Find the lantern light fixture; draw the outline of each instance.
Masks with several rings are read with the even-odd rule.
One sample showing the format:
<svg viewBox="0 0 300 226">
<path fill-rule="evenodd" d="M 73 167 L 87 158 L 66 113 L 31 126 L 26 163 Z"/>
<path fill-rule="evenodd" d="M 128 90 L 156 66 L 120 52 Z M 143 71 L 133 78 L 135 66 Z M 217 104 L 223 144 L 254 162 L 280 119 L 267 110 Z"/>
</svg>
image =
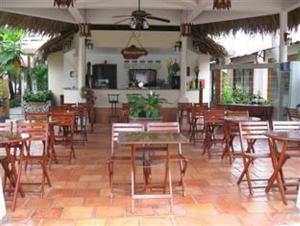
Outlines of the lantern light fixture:
<svg viewBox="0 0 300 226">
<path fill-rule="evenodd" d="M 73 8 L 74 4 L 74 1 L 72 0 L 54 0 L 54 6 L 61 7 L 68 7 L 68 9 L 71 5 Z"/>
</svg>

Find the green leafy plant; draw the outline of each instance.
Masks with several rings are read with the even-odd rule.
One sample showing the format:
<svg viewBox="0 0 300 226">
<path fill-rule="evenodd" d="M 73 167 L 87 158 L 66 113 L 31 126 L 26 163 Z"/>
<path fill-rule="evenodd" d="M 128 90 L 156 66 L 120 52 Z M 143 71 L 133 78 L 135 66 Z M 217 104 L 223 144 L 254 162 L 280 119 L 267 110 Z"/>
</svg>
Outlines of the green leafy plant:
<svg viewBox="0 0 300 226">
<path fill-rule="evenodd" d="M 53 93 L 51 91 L 47 90 L 48 91 L 39 91 L 35 93 L 29 92 L 25 93 L 23 97 L 24 101 L 29 102 L 45 102 L 49 100 L 53 101 Z"/>
<path fill-rule="evenodd" d="M 159 95 L 155 94 L 149 94 L 145 96 L 141 96 L 133 94 L 127 94 L 127 96 L 129 107 L 129 115 L 135 117 L 142 117 L 153 118 L 160 117 L 160 105 L 164 103 L 167 103 L 167 100 L 163 98 L 159 98 Z"/>
<path fill-rule="evenodd" d="M 33 74 L 36 81 L 37 90 L 40 91 L 49 89 L 48 88 L 48 69 L 47 65 L 43 64 L 40 64 L 32 69 L 32 74 Z"/>
<path fill-rule="evenodd" d="M 10 102 L 10 108 L 18 107 L 21 106 L 21 100 L 19 99 L 12 99 L 8 102 Z"/>
</svg>

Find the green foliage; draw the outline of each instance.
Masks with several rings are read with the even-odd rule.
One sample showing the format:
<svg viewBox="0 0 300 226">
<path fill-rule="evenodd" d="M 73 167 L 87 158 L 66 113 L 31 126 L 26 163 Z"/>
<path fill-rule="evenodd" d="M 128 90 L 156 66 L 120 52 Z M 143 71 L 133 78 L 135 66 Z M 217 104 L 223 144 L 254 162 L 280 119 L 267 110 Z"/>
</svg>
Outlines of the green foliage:
<svg viewBox="0 0 300 226">
<path fill-rule="evenodd" d="M 127 96 L 129 107 L 129 114 L 134 117 L 146 117 L 151 118 L 160 117 L 160 104 L 165 103 L 167 103 L 166 99 L 162 98 L 159 98 L 159 95 L 155 94 L 149 94 L 146 96 L 142 96 L 131 94 L 127 94 Z"/>
<path fill-rule="evenodd" d="M 272 101 L 263 99 L 260 95 L 254 95 L 246 92 L 246 91 L 242 89 L 242 87 L 238 85 L 234 88 L 232 88 L 229 82 L 229 78 L 227 74 L 223 74 L 223 80 L 222 95 L 221 100 L 222 104 L 255 104 L 272 105 Z"/>
<path fill-rule="evenodd" d="M 49 100 L 53 101 L 53 93 L 51 91 L 47 90 L 48 91 L 39 91 L 35 93 L 29 92 L 25 93 L 23 97 L 24 101 L 31 102 L 45 102 Z"/>
<path fill-rule="evenodd" d="M 47 90 L 48 88 L 48 69 L 47 65 L 43 64 L 37 66 L 32 69 L 32 74 L 33 74 L 36 81 L 37 89 L 38 91 Z"/>
<path fill-rule="evenodd" d="M 18 77 L 20 75 L 21 69 L 21 55 L 23 54 L 21 50 L 21 40 L 24 35 L 24 31 L 15 29 L 7 28 L 0 28 L 0 75 L 3 76 L 4 74 L 8 74 L 10 79 L 14 79 Z"/>
<path fill-rule="evenodd" d="M 21 106 L 21 100 L 19 99 L 11 99 L 10 102 L 10 108 L 18 107 Z"/>
</svg>

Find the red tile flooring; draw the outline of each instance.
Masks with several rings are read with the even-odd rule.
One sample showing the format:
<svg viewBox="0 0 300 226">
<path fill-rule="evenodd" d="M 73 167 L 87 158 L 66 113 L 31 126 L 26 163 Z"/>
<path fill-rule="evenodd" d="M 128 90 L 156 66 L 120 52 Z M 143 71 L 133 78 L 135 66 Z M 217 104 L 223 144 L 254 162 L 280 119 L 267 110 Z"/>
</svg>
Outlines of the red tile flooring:
<svg viewBox="0 0 300 226">
<path fill-rule="evenodd" d="M 208 160 L 206 156 L 201 155 L 201 145 L 185 145 L 183 149 L 189 161 L 186 177 L 186 196 L 182 197 L 179 193 L 175 193 L 173 215 L 169 212 L 168 200 L 145 200 L 137 202 L 135 215 L 131 214 L 131 201 L 129 192 L 118 192 L 113 199 L 109 199 L 109 192 L 106 162 L 110 152 L 110 130 L 108 126 L 97 125 L 96 131 L 89 135 L 89 142 L 85 145 L 76 145 L 77 160 L 70 164 L 63 162 L 53 166 L 50 174 L 53 186 L 46 189 L 44 198 L 40 198 L 38 194 L 26 194 L 26 198 L 19 198 L 16 211 L 11 212 L 9 203 L 7 217 L 3 220 L 2 225 L 73 225 L 86 225 L 147 226 L 183 226 L 204 225 L 217 226 L 300 225 L 300 213 L 295 206 L 296 196 L 289 196 L 289 205 L 285 206 L 280 200 L 278 193 L 275 189 L 267 195 L 263 189 L 256 190 L 253 197 L 249 197 L 246 185 L 237 186 L 236 181 L 242 167 L 241 159 L 236 159 L 231 166 L 227 160 L 222 160 L 218 157 Z M 252 174 L 267 177 L 272 171 L 270 162 L 265 160 L 254 164 Z M 299 160 L 289 160 L 288 165 L 284 170 L 288 176 L 299 176 Z M 117 166 L 116 174 L 119 180 L 128 181 L 130 169 L 127 165 Z M 41 171 L 34 165 L 26 174 L 26 178 L 37 179 Z M 215 150 L 222 147 L 214 147 Z"/>
</svg>

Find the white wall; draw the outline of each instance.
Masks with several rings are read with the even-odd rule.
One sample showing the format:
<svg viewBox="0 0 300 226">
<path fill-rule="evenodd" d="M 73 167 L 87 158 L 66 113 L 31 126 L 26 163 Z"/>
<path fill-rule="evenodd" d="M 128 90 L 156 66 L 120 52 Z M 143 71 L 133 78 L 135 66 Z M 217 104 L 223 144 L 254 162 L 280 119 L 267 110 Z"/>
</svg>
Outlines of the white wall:
<svg viewBox="0 0 300 226">
<path fill-rule="evenodd" d="M 57 53 L 50 54 L 47 59 L 48 63 L 48 80 L 49 90 L 50 90 L 54 93 L 55 99 L 56 102 L 59 103 L 59 96 L 64 93 L 63 86 L 63 81 L 64 61 L 64 56 L 62 52 L 55 52 Z"/>
<path fill-rule="evenodd" d="M 129 80 L 128 71 L 129 69 L 124 66 L 124 59 L 120 52 L 122 50 L 118 49 L 112 50 L 108 53 L 105 49 L 101 48 L 102 49 L 96 49 L 92 51 L 87 51 L 87 61 L 91 62 L 91 65 L 104 63 L 105 61 L 109 64 L 117 64 L 117 88 L 122 89 L 128 88 Z M 180 59 L 179 58 L 179 54 L 172 50 L 165 51 L 159 52 L 155 50 L 148 49 L 149 53 L 147 56 L 140 57 L 137 62 L 144 61 L 146 62 L 150 60 L 154 62 L 158 60 L 161 62 L 161 67 L 157 69 L 154 66 L 153 68 L 157 70 L 157 79 L 165 80 L 167 82 L 168 75 L 167 70 L 167 63 L 170 59 L 175 60 L 179 63 Z M 146 64 L 143 68 L 152 68 Z"/>
<path fill-rule="evenodd" d="M 64 52 L 64 57 L 63 61 L 64 65 L 63 72 L 64 84 L 64 88 L 77 88 L 78 86 L 78 78 L 77 65 L 78 57 L 74 54 L 76 54 L 76 49 L 73 49 L 69 51 L 65 53 Z M 73 70 L 73 75 L 77 75 L 75 77 L 71 77 L 70 74 Z"/>
<path fill-rule="evenodd" d="M 259 94 L 265 99 L 267 99 L 268 95 L 267 97 L 268 79 L 268 69 L 254 69 L 253 89 L 253 91 L 254 94 Z"/>
</svg>

